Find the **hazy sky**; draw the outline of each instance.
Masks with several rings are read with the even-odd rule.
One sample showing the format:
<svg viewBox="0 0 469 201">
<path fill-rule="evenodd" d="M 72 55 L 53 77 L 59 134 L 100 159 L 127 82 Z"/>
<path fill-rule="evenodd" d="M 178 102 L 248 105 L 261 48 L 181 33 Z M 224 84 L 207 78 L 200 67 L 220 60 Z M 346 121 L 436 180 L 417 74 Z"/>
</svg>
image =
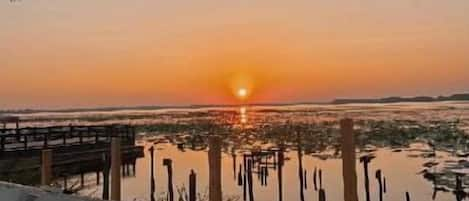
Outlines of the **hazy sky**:
<svg viewBox="0 0 469 201">
<path fill-rule="evenodd" d="M 99 106 L 234 103 L 238 101 L 233 94 L 237 88 L 248 88 L 250 102 L 277 102 L 324 101 L 339 97 L 375 97 L 397 95 L 435 95 L 469 91 L 469 0 L 349 0 L 299 0 L 295 1 L 275 0 L 126 0 L 55 0 L 21 0 L 16 2 L 0 1 L 0 108 L 91 107 Z"/>
</svg>

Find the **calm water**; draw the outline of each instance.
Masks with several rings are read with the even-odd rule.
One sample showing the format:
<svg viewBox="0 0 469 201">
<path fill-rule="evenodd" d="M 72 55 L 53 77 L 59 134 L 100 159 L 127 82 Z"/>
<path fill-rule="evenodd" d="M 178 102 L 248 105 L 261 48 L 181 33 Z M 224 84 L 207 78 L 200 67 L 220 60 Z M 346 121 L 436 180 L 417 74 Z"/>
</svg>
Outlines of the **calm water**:
<svg viewBox="0 0 469 201">
<path fill-rule="evenodd" d="M 133 111 L 21 114 L 22 118 L 26 120 L 26 125 L 36 126 L 80 124 L 127 123 L 138 125 L 139 136 L 138 145 L 144 146 L 146 156 L 136 159 L 134 175 L 124 177 L 122 185 L 123 199 L 128 200 L 165 200 L 168 192 L 168 177 L 167 166 L 163 166 L 163 159 L 171 159 L 172 163 L 174 196 L 176 201 L 187 191 L 190 171 L 194 170 L 197 175 L 197 190 L 202 198 L 208 197 L 210 172 L 215 179 L 220 181 L 224 200 L 244 200 L 244 191 L 249 199 L 249 189 L 245 179 L 244 162 L 252 160 L 252 196 L 257 200 L 318 200 L 318 192 L 314 184 L 316 169 L 316 187 L 325 190 L 327 200 L 343 200 L 344 178 L 342 172 L 341 138 L 338 121 L 346 117 L 354 119 L 356 132 L 355 144 L 357 156 L 356 169 L 359 200 L 366 200 L 364 171 L 363 164 L 358 159 L 363 156 L 374 156 L 368 167 L 370 200 L 379 200 L 379 184 L 375 174 L 380 169 L 386 184 L 385 200 L 405 200 L 405 191 L 409 192 L 413 200 L 461 200 L 467 195 L 464 191 L 469 183 L 469 178 L 464 175 L 469 169 L 467 158 L 469 135 L 469 103 L 463 102 L 456 103 L 446 102 L 444 103 L 368 105 L 304 105 L 273 107 L 216 108 Z M 96 172 L 85 174 L 86 187 L 77 192 L 82 195 L 100 197 L 102 190 L 101 185 L 96 184 Z M 151 190 L 151 166 L 150 147 L 155 147 L 154 168 L 155 192 Z M 221 154 L 220 168 L 208 164 L 217 154 Z M 68 178 L 70 183 L 79 179 L 79 174 Z M 457 186 L 456 175 L 460 175 L 461 187 Z M 57 178 L 57 185 L 63 185 L 62 178 Z M 322 173 L 322 182 L 319 182 L 319 169 Z"/>
</svg>

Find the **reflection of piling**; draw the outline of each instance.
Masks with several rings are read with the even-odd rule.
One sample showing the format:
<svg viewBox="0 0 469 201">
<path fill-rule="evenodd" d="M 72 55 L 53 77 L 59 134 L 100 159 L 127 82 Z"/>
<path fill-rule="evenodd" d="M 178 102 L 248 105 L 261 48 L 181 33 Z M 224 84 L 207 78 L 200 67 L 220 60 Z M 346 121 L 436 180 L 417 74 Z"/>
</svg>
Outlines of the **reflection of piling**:
<svg viewBox="0 0 469 201">
<path fill-rule="evenodd" d="M 41 169 L 41 184 L 44 185 L 48 185 L 51 183 L 52 177 L 52 150 L 48 150 L 50 149 L 46 150 L 42 150 L 42 157 L 41 162 L 42 160 Z"/>
<path fill-rule="evenodd" d="M 220 201 L 222 200 L 222 196 L 221 173 L 221 138 L 217 136 L 213 136 L 209 138 L 209 173 L 209 201 Z"/>
<path fill-rule="evenodd" d="M 375 176 L 378 181 L 379 189 L 379 201 L 383 201 L 383 190 L 382 175 L 381 170 L 377 170 Z"/>
<path fill-rule="evenodd" d="M 192 170 L 191 169 L 191 173 L 189 177 L 189 201 L 196 201 L 196 175 L 194 171 Z"/>
<path fill-rule="evenodd" d="M 111 185 L 111 200 L 121 200 L 121 176 L 120 172 L 121 160 L 121 152 L 120 154 L 121 147 L 120 142 L 120 138 L 112 138 L 111 149 L 111 172 L 112 176 Z"/>
<path fill-rule="evenodd" d="M 174 201 L 174 197 L 173 182 L 173 178 L 172 161 L 171 159 L 164 159 L 163 161 L 163 165 L 167 167 L 168 177 L 168 191 L 169 201 Z"/>
<path fill-rule="evenodd" d="M 103 192 L 102 199 L 104 200 L 108 200 L 109 198 L 109 174 L 110 170 L 109 163 L 109 155 L 105 153 L 104 152 L 102 157 L 103 163 Z"/>
<path fill-rule="evenodd" d="M 342 141 L 342 157 L 343 167 L 344 191 L 344 195 L 345 201 L 358 201 L 357 186 L 356 165 L 355 146 L 355 142 L 353 128 L 353 121 L 350 119 L 345 119 L 340 122 Z"/>
</svg>

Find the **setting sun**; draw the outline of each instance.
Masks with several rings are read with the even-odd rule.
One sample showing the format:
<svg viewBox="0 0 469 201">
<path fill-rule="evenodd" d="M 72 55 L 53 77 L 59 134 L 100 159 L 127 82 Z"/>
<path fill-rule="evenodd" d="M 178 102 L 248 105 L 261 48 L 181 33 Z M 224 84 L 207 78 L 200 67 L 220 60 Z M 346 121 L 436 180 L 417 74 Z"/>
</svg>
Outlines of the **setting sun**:
<svg viewBox="0 0 469 201">
<path fill-rule="evenodd" d="M 238 97 L 242 99 L 246 98 L 246 97 L 248 93 L 247 89 L 243 88 L 239 88 L 237 93 Z"/>
</svg>

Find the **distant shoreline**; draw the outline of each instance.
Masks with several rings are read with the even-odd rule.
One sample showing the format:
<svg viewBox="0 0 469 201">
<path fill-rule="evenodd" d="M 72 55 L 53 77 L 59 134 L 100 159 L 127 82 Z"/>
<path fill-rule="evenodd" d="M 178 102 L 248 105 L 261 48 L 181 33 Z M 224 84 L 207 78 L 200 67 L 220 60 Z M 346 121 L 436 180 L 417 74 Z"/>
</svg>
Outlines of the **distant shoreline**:
<svg viewBox="0 0 469 201">
<path fill-rule="evenodd" d="M 469 93 L 465 93 L 463 94 L 455 94 L 448 96 L 441 96 L 435 97 L 427 96 L 405 97 L 392 97 L 373 99 L 336 99 L 330 103 L 333 104 L 342 104 L 363 103 L 390 103 L 411 102 L 432 102 L 453 101 L 469 101 Z"/>
<path fill-rule="evenodd" d="M 455 94 L 448 96 L 442 96 L 434 97 L 428 96 L 406 97 L 392 97 L 372 99 L 336 99 L 330 102 L 305 102 L 283 103 L 259 103 L 247 104 L 250 106 L 287 106 L 308 104 L 325 105 L 361 104 L 380 104 L 401 103 L 405 102 L 416 103 L 435 102 L 454 101 L 469 101 L 469 93 L 462 94 Z M 0 114 L 12 114 L 10 113 L 19 114 L 46 113 L 63 113 L 86 112 L 108 112 L 126 110 L 148 110 L 171 109 L 191 109 L 227 107 L 238 107 L 243 105 L 241 104 L 215 104 L 211 105 L 207 104 L 208 105 L 200 105 L 160 106 L 126 106 L 86 108 L 55 109 L 22 109 L 0 110 Z"/>
</svg>

